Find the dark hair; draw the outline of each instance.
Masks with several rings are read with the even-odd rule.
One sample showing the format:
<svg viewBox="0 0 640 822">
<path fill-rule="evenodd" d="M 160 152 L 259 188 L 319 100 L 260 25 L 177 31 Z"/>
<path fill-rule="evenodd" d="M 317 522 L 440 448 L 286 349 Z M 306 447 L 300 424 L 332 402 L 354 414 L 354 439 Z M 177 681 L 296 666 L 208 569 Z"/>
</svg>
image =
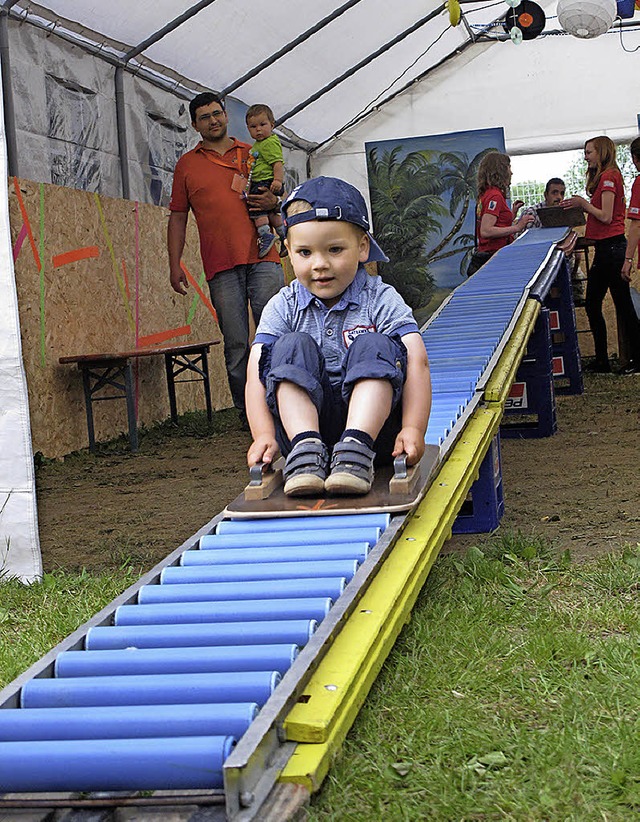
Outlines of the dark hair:
<svg viewBox="0 0 640 822">
<path fill-rule="evenodd" d="M 248 122 L 249 118 L 262 114 L 266 115 L 273 127 L 275 124 L 275 118 L 271 108 L 265 104 L 254 104 L 248 108 L 245 117 L 245 121 Z"/>
<path fill-rule="evenodd" d="M 601 176 L 604 172 L 613 169 L 621 173 L 616 161 L 616 147 L 612 140 L 606 136 L 598 136 L 585 141 L 585 149 L 588 144 L 592 144 L 598 157 L 597 165 L 596 169 L 588 168 L 586 178 L 586 191 L 591 195 L 595 192 Z"/>
<path fill-rule="evenodd" d="M 195 124 L 197 108 L 207 106 L 213 103 L 218 103 L 224 111 L 225 107 L 223 100 L 216 94 L 212 92 L 202 92 L 194 97 L 189 104 L 189 110 L 191 118 L 191 122 Z"/>
<path fill-rule="evenodd" d="M 486 154 L 479 163 L 477 178 L 478 188 L 478 194 L 481 195 L 490 187 L 497 187 L 507 198 L 510 179 L 510 173 L 511 169 L 509 156 L 495 151 Z"/>
<path fill-rule="evenodd" d="M 630 145 L 630 151 L 632 156 L 640 160 L 640 136 L 632 141 Z"/>
<path fill-rule="evenodd" d="M 565 184 L 561 178 L 556 177 L 549 179 L 547 183 L 544 192 L 546 195 L 552 185 L 562 185 L 564 188 Z"/>
</svg>

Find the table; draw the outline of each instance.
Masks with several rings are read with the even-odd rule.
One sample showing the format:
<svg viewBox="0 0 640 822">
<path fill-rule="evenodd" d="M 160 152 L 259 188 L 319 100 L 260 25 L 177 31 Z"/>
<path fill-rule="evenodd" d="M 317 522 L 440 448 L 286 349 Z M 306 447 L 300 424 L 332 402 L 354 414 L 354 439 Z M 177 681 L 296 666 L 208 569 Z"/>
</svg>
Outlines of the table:
<svg viewBox="0 0 640 822">
<path fill-rule="evenodd" d="M 197 343 L 189 343 L 132 350 L 123 352 L 67 356 L 58 358 L 61 364 L 76 363 L 82 374 L 90 451 L 94 452 L 96 448 L 93 415 L 93 402 L 126 398 L 130 447 L 134 453 L 138 448 L 137 422 L 135 411 L 134 386 L 132 362 L 142 357 L 164 355 L 171 416 L 174 423 L 178 418 L 175 388 L 177 382 L 201 381 L 203 385 L 208 419 L 212 420 L 212 409 L 208 363 L 209 348 L 221 342 L 217 340 Z M 117 389 L 120 393 L 101 396 L 95 396 L 107 386 Z M 187 371 L 199 375 L 182 379 L 176 378 Z"/>
</svg>

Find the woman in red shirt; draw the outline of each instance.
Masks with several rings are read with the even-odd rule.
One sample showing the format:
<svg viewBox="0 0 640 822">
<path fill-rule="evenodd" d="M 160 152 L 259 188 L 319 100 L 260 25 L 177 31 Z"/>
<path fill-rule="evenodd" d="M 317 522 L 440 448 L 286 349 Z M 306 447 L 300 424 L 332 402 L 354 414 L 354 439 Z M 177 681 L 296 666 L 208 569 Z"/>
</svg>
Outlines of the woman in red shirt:
<svg viewBox="0 0 640 822">
<path fill-rule="evenodd" d="M 579 196 L 573 196 L 563 201 L 562 207 L 580 207 L 587 215 L 585 237 L 594 241 L 595 247 L 594 259 L 588 274 L 585 306 L 595 346 L 595 360 L 589 369 L 606 374 L 611 371 L 608 355 L 607 331 L 602 309 L 604 297 L 609 289 L 615 305 L 617 317 L 627 339 L 632 358 L 627 371 L 636 373 L 640 368 L 640 325 L 631 299 L 629 283 L 622 275 L 627 245 L 624 233 L 625 227 L 625 202 L 622 176 L 616 162 L 616 148 L 612 140 L 604 135 L 590 139 L 585 143 L 584 154 L 587 165 L 586 191 L 591 196 L 589 201 Z"/>
<path fill-rule="evenodd" d="M 511 242 L 513 235 L 528 227 L 533 221 L 533 216 L 525 215 L 514 223 L 514 214 L 523 203 L 515 203 L 513 212 L 506 200 L 512 176 L 510 159 L 507 155 L 496 152 L 490 152 L 483 157 L 478 168 L 478 198 L 476 210 L 476 230 L 477 246 L 472 256 L 467 275 L 471 276 L 497 251 Z"/>
</svg>

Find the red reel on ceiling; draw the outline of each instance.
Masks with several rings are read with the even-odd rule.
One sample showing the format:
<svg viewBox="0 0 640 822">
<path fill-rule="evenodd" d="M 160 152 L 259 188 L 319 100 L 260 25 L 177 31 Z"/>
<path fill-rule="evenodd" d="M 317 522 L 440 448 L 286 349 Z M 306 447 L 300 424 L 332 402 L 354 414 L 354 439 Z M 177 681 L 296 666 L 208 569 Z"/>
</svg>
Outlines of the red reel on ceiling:
<svg viewBox="0 0 640 822">
<path fill-rule="evenodd" d="M 508 34 L 514 27 L 519 29 L 522 33 L 522 40 L 531 40 L 538 36 L 543 30 L 546 22 L 546 17 L 542 8 L 536 3 L 531 0 L 522 0 L 518 5 L 510 9 L 502 20 L 503 27 Z"/>
</svg>

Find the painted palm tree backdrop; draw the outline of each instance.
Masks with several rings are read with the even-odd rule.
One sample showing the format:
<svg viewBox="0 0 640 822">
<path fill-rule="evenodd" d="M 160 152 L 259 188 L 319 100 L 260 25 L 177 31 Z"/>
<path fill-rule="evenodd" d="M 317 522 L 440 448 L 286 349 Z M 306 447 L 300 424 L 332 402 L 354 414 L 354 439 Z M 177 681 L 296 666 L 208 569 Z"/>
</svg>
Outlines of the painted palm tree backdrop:
<svg viewBox="0 0 640 822">
<path fill-rule="evenodd" d="M 440 135 L 367 143 L 366 150 L 374 235 L 389 258 L 389 263 L 379 264 L 379 271 L 384 280 L 394 286 L 413 309 L 419 322 L 424 321 L 455 286 L 462 282 L 475 241 L 475 213 L 477 166 L 488 151 L 504 151 L 504 136 L 501 128 Z"/>
</svg>

